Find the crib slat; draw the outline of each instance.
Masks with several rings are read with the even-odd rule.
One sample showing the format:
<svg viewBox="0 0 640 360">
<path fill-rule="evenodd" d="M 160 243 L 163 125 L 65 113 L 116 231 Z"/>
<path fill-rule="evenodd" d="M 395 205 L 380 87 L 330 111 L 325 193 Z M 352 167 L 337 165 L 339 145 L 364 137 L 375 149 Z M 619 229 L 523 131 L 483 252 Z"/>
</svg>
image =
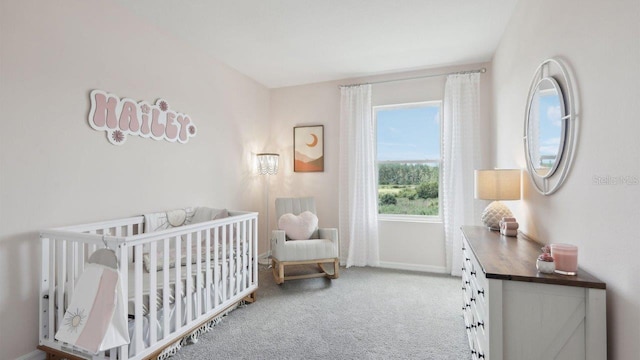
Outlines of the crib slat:
<svg viewBox="0 0 640 360">
<path fill-rule="evenodd" d="M 157 305 L 156 307 L 157 301 L 157 242 L 155 241 L 150 243 L 150 249 L 149 254 L 150 258 L 149 271 L 149 326 L 150 344 L 154 344 L 157 340 Z"/>
<path fill-rule="evenodd" d="M 211 308 L 212 305 L 210 300 L 211 296 L 211 284 L 212 280 L 211 271 L 211 256 L 208 254 L 211 254 L 211 232 L 207 229 L 205 232 L 205 249 L 206 253 L 205 262 L 205 274 L 206 274 L 205 278 L 206 286 L 205 307 L 204 312 L 208 312 Z"/>
<path fill-rule="evenodd" d="M 134 263 L 134 285 L 135 283 L 134 292 L 134 336 L 135 340 L 134 354 L 138 354 L 144 349 L 143 328 L 143 313 L 142 309 L 143 301 L 142 295 L 143 285 L 142 263 L 143 265 L 142 256 L 143 245 L 136 245 L 134 248 L 134 253 L 136 261 Z"/>
<path fill-rule="evenodd" d="M 258 231 L 257 220 L 255 217 L 251 222 L 251 226 L 253 230 L 252 240 L 253 244 L 251 247 L 253 254 L 252 261 L 253 259 L 253 272 L 252 285 L 257 284 L 258 278 Z"/>
<path fill-rule="evenodd" d="M 242 279 L 241 276 L 242 254 L 240 246 L 240 229 L 234 225 L 231 225 L 231 229 L 234 234 L 232 238 L 235 242 L 236 246 L 236 250 L 235 261 L 236 265 L 234 274 L 236 279 L 236 290 L 235 295 L 241 291 L 241 283 Z"/>
<path fill-rule="evenodd" d="M 214 307 L 218 306 L 220 302 L 220 282 L 222 278 L 221 273 L 219 266 L 220 266 L 219 261 L 219 228 L 217 225 L 214 229 L 214 265 L 213 270 L 214 274 L 213 278 L 214 286 Z"/>
<path fill-rule="evenodd" d="M 163 265 L 163 330 L 163 339 L 165 339 L 169 336 L 170 330 L 170 303 L 169 305 L 170 297 L 170 283 L 169 278 L 170 272 L 169 268 L 170 260 L 169 256 L 170 252 L 170 238 L 164 238 Z"/>
<path fill-rule="evenodd" d="M 247 245 L 247 222 L 243 221 L 241 224 L 242 230 L 242 257 L 243 261 L 242 266 L 242 277 L 243 285 L 242 290 L 246 289 L 248 285 L 247 276 L 247 271 L 248 263 L 247 252 L 249 248 Z"/>
<path fill-rule="evenodd" d="M 175 311 L 176 316 L 175 319 L 175 331 L 179 330 L 182 324 L 182 309 L 181 292 L 182 294 L 181 267 L 180 265 L 181 261 L 181 237 L 176 235 L 175 240 L 175 261 L 176 261 L 174 269 L 175 269 L 175 293 L 174 297 Z"/>
<path fill-rule="evenodd" d="M 61 239 L 56 239 L 58 246 L 57 257 L 56 259 L 58 279 L 57 284 L 57 300 L 56 300 L 58 324 L 56 324 L 58 329 L 62 323 L 63 325 L 64 318 L 64 314 L 66 310 L 66 305 L 64 301 L 64 296 L 66 291 L 65 287 L 66 265 L 66 241 Z"/>
<path fill-rule="evenodd" d="M 86 256 L 86 244 L 84 243 L 78 243 L 77 266 L 77 280 L 84 271 L 84 268 Z"/>
<path fill-rule="evenodd" d="M 122 284 L 121 288 L 123 293 L 122 296 L 127 305 L 125 305 L 128 313 L 128 301 L 129 297 L 128 290 L 129 273 L 128 262 L 128 246 L 124 245 L 119 247 L 119 262 L 120 280 Z M 122 345 L 119 349 L 119 360 L 125 360 L 129 358 L 129 350 L 128 345 Z"/>
<path fill-rule="evenodd" d="M 227 247 L 226 226 L 222 226 L 222 241 L 221 239 L 222 245 L 222 269 L 221 274 L 222 296 L 222 302 L 225 302 L 227 299 L 227 276 L 228 278 L 227 260 L 228 256 Z"/>
<path fill-rule="evenodd" d="M 67 260 L 68 258 L 67 275 L 67 280 L 69 284 L 69 288 L 67 294 L 68 299 L 72 298 L 74 293 L 77 273 L 76 267 L 77 263 L 77 252 L 78 242 L 70 242 L 67 251 L 68 251 Z"/>
<path fill-rule="evenodd" d="M 196 307 L 195 311 L 197 316 L 200 316 L 202 313 L 202 305 L 201 307 L 202 300 L 201 295 L 202 295 L 201 291 L 202 283 L 203 285 L 202 278 L 202 271 L 201 267 L 202 261 L 202 248 L 201 239 L 202 231 L 198 231 L 196 234 Z M 210 255 L 206 252 L 205 256 L 207 257 Z"/>
<path fill-rule="evenodd" d="M 186 274 L 185 272 L 186 280 L 186 285 L 184 290 L 186 302 L 186 323 L 192 320 L 192 303 L 191 298 L 193 287 L 192 260 L 192 244 L 191 233 L 187 233 L 186 246 L 185 250 L 186 252 Z"/>
<path fill-rule="evenodd" d="M 57 327 L 54 319 L 55 311 L 55 305 L 56 301 L 55 296 L 56 281 L 55 277 L 56 255 L 56 241 L 54 237 L 49 240 L 49 267 L 48 271 L 49 279 L 49 288 L 48 295 L 49 293 L 48 312 L 48 335 L 47 339 L 54 341 L 54 334 Z"/>
</svg>

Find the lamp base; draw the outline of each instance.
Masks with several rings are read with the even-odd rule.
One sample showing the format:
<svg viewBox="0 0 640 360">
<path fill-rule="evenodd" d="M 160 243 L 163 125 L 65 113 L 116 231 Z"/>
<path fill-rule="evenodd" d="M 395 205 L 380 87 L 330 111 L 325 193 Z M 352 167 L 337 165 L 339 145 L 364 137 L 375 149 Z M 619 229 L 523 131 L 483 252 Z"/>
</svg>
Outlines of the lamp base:
<svg viewBox="0 0 640 360">
<path fill-rule="evenodd" d="M 499 230 L 500 228 L 499 223 L 503 217 L 513 217 L 512 213 L 506 205 L 499 201 L 494 201 L 486 207 L 483 212 L 481 218 L 483 224 L 492 230 Z"/>
</svg>

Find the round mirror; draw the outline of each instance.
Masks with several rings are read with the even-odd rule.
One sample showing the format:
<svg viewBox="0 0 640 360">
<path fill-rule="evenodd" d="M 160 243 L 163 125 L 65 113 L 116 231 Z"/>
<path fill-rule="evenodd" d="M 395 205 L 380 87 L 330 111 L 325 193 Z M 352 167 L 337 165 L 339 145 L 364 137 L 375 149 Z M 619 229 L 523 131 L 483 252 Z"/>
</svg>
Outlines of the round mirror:
<svg viewBox="0 0 640 360">
<path fill-rule="evenodd" d="M 527 108 L 525 113 L 524 142 L 525 155 L 528 172 L 534 188 L 543 195 L 550 195 L 557 191 L 564 182 L 569 172 L 576 148 L 577 126 L 577 107 L 573 82 L 566 67 L 560 59 L 551 58 L 544 61 L 537 68 L 529 89 Z"/>
<path fill-rule="evenodd" d="M 565 108 L 561 90 L 555 79 L 551 77 L 545 77 L 538 81 L 530 100 L 527 121 L 526 136 L 529 142 L 528 153 L 529 160 L 533 171 L 543 178 L 553 176 L 561 160 L 565 137 Z"/>
</svg>

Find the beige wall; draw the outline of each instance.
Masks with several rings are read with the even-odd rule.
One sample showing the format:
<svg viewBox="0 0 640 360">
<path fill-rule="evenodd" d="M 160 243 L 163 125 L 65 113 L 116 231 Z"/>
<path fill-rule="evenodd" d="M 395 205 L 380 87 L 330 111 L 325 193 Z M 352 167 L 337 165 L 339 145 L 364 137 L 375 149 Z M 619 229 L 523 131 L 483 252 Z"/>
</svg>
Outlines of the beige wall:
<svg viewBox="0 0 640 360">
<path fill-rule="evenodd" d="M 338 192 L 340 96 L 339 85 L 438 74 L 484 67 L 489 68 L 490 64 L 472 64 L 460 67 L 450 67 L 343 80 L 339 82 L 329 82 L 276 89 L 272 90 L 271 115 L 271 150 L 281 154 L 281 171 L 272 179 L 271 196 L 314 196 L 317 200 L 317 207 L 321 226 L 337 227 L 339 222 L 338 215 Z M 445 271 L 444 232 L 441 223 L 413 223 L 390 221 L 380 221 L 380 258 L 382 266 L 428 271 Z M 405 103 L 443 99 L 445 77 L 439 76 L 416 80 L 375 84 L 372 89 L 372 102 L 374 106 Z M 319 124 L 325 126 L 325 173 L 293 173 L 292 155 L 293 139 L 292 135 L 294 126 Z M 491 109 L 491 79 L 490 70 L 481 76 L 481 102 L 482 139 L 491 137 L 491 122 L 489 116 Z M 485 141 L 481 151 L 487 160 L 491 151 L 491 142 Z M 275 227 L 276 219 L 271 218 L 271 228 Z M 482 209 L 483 204 L 476 204 Z"/>
<path fill-rule="evenodd" d="M 609 359 L 636 359 L 640 351 L 640 289 L 637 275 L 640 271 L 640 237 L 636 226 L 640 217 L 640 185 L 597 185 L 593 176 L 634 177 L 640 180 L 640 120 L 640 1 L 624 0 L 610 2 L 569 0 L 521 1 L 518 6 L 495 55 L 493 63 L 494 100 L 496 128 L 496 165 L 500 167 L 526 167 L 522 145 L 523 123 L 528 87 L 537 65 L 547 58 L 557 56 L 564 58 L 574 72 L 580 103 L 578 114 L 579 131 L 577 152 L 573 166 L 565 184 L 556 194 L 547 197 L 537 194 L 526 177 L 524 198 L 514 210 L 525 231 L 544 243 L 565 242 L 579 246 L 579 265 L 607 283 Z"/>
<path fill-rule="evenodd" d="M 11 359 L 32 352 L 38 344 L 38 289 L 40 262 L 39 229 L 117 218 L 182 206 L 207 205 L 249 210 L 260 210 L 262 189 L 260 179 L 252 173 L 252 153 L 262 151 L 268 137 L 269 90 L 131 15 L 113 2 L 71 0 L 64 2 L 16 1 L 0 2 L 0 273 L 0 359 Z M 104 132 L 95 131 L 88 126 L 89 91 L 100 89 L 125 97 L 152 102 L 161 97 L 167 100 L 171 108 L 190 115 L 198 128 L 198 134 L 186 145 L 131 136 L 123 146 L 110 145 Z"/>
</svg>

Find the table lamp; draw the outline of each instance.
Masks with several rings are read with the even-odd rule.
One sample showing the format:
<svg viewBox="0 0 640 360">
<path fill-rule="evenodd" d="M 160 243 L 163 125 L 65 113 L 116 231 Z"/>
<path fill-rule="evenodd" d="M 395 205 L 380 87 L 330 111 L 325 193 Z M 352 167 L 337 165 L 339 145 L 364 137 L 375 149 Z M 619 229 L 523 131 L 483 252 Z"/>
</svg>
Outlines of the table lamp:
<svg viewBox="0 0 640 360">
<path fill-rule="evenodd" d="M 499 222 L 504 217 L 512 217 L 513 215 L 507 206 L 503 204 L 500 200 L 519 200 L 521 197 L 520 185 L 521 181 L 521 169 L 492 169 L 490 170 L 475 170 L 474 174 L 475 190 L 475 198 L 483 200 L 495 200 L 485 208 L 482 214 L 482 221 L 485 226 L 492 230 L 499 230 Z"/>
</svg>

